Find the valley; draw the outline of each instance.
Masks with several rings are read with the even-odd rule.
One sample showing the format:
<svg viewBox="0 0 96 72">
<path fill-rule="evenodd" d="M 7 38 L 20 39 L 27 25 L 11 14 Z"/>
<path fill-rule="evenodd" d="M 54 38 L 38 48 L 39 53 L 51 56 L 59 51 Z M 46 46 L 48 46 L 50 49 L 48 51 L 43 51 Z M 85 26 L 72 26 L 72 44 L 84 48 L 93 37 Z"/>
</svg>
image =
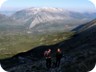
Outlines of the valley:
<svg viewBox="0 0 96 72">
<path fill-rule="evenodd" d="M 15 55 L 19 53 L 28 51 L 29 50 L 38 46 L 45 45 L 50 45 L 55 44 L 61 41 L 68 39 L 73 35 L 74 35 L 74 32 L 60 32 L 62 33 L 58 32 L 57 33 L 53 33 L 49 34 L 45 33 L 47 34 L 36 34 L 38 35 L 34 34 L 36 35 L 31 34 L 17 33 L 14 34 L 14 33 L 3 34 L 2 32 L 0 35 L 0 59 L 5 58 L 7 58 Z"/>
</svg>

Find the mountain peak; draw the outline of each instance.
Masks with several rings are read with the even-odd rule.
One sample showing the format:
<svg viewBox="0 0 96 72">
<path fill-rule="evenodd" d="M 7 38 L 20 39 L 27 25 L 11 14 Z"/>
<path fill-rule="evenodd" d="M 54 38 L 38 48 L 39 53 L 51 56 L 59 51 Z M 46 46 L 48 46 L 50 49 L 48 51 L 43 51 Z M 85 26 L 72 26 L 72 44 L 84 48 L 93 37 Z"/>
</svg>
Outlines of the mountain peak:
<svg viewBox="0 0 96 72">
<path fill-rule="evenodd" d="M 64 9 L 63 8 L 59 8 L 47 7 L 43 7 L 41 8 L 37 7 L 39 8 L 33 7 L 26 9 L 23 10 L 35 11 L 46 11 L 53 12 L 64 11 Z"/>
</svg>

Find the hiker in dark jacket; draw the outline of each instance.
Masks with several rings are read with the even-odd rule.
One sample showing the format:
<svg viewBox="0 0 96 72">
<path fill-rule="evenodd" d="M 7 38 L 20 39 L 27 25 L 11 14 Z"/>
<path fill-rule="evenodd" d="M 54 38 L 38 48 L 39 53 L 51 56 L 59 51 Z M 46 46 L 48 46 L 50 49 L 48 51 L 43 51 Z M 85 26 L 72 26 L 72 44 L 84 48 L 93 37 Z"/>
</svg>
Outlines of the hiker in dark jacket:
<svg viewBox="0 0 96 72">
<path fill-rule="evenodd" d="M 62 53 L 60 49 L 58 47 L 56 54 L 56 67 L 59 67 L 62 56 Z"/>
<path fill-rule="evenodd" d="M 51 49 L 48 49 L 48 50 L 44 52 L 44 55 L 46 59 L 46 66 L 48 69 L 51 68 Z"/>
</svg>

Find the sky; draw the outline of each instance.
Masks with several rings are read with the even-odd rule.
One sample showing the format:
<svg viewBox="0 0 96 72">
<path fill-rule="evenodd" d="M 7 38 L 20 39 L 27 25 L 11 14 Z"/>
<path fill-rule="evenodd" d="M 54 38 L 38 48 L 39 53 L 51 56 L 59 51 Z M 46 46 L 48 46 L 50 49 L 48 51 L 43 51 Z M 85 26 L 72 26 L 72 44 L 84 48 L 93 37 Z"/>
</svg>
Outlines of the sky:
<svg viewBox="0 0 96 72">
<path fill-rule="evenodd" d="M 94 5 L 88 0 L 5 0 L 7 1 L 3 0 L 0 0 L 1 1 L 5 1 L 2 5 L 0 9 L 1 10 L 18 10 L 32 7 L 50 7 L 63 8 L 69 10 L 79 11 L 84 12 L 85 11 L 89 11 L 93 12 L 96 11 L 95 6 L 96 5 Z"/>
</svg>

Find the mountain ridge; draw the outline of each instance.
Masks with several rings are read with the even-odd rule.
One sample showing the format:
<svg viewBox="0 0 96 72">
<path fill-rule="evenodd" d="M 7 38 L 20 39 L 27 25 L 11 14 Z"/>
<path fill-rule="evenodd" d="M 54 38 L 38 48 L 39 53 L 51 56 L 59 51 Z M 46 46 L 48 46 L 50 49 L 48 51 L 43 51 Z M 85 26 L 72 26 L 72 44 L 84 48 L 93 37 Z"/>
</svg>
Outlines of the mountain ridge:
<svg viewBox="0 0 96 72">
<path fill-rule="evenodd" d="M 57 22 L 61 20 L 61 23 L 58 24 L 62 26 L 62 23 L 64 25 L 69 24 L 69 28 L 72 23 L 75 27 L 75 25 L 79 25 L 87 22 L 95 18 L 96 13 L 82 13 L 69 11 L 62 8 L 47 8 L 49 7 L 45 8 L 36 8 L 32 7 L 32 8 L 25 9 L 18 11 L 11 16 L 14 20 L 26 22 L 23 24 L 27 25 L 27 29 L 31 32 L 32 32 L 32 28 L 36 26 L 39 26 L 39 28 L 42 23 L 43 25 L 43 26 L 47 27 L 46 24 L 48 25 L 51 21 L 52 25 L 51 25 L 50 23 L 50 27 L 53 25 L 56 25 L 55 21 L 56 22 Z M 36 29 L 35 27 L 34 29 Z"/>
<path fill-rule="evenodd" d="M 81 32 L 88 29 L 89 28 L 94 27 L 92 26 L 96 26 L 96 17 L 95 19 L 91 21 L 86 23 L 86 24 L 81 25 L 74 29 L 72 30 L 74 31 L 78 32 L 76 33 Z"/>
<path fill-rule="evenodd" d="M 95 18 L 96 13 L 88 13 L 90 12 L 83 13 L 71 11 L 66 10 L 66 9 L 61 8 L 57 8 L 45 7 L 41 8 L 31 7 L 33 8 L 29 8 L 17 11 L 13 14 L 10 16 L 6 16 L 4 15 L 0 16 L 1 17 L 0 24 L 2 26 L 2 30 L 6 29 L 7 30 L 11 29 L 10 32 L 12 31 L 13 27 L 17 30 L 14 32 L 18 31 L 22 32 L 23 29 L 24 32 L 29 33 L 42 33 L 51 32 L 51 33 L 55 31 L 56 33 L 56 31 L 58 32 L 62 31 L 60 32 L 65 31 L 69 31 L 82 24 L 86 24 L 85 23 L 90 21 Z M 21 31 L 20 28 L 22 29 Z M 18 30 L 16 29 L 20 29 Z"/>
</svg>

